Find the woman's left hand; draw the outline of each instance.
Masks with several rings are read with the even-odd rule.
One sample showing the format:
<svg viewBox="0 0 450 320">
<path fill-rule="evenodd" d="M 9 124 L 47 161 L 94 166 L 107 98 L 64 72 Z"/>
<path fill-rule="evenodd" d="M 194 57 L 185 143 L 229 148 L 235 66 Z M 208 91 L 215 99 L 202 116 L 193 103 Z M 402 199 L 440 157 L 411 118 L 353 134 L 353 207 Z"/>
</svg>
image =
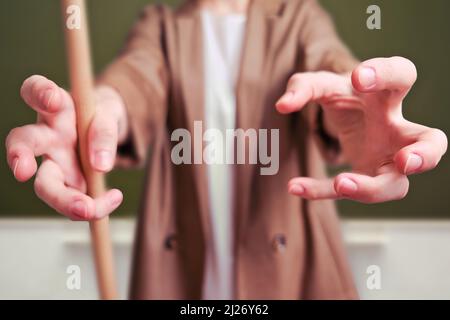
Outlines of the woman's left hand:
<svg viewBox="0 0 450 320">
<path fill-rule="evenodd" d="M 447 137 L 442 131 L 407 121 L 402 114 L 402 102 L 416 80 L 417 75 L 415 66 L 410 60 L 399 57 L 371 59 L 362 63 L 349 75 L 340 75 L 328 72 L 300 73 L 293 76 L 288 84 L 287 91 L 280 99 L 276 106 L 280 113 L 289 113 L 299 111 L 311 101 L 322 105 L 324 113 L 324 124 L 327 131 L 339 140 L 343 157 L 352 166 L 353 172 L 343 173 L 332 179 L 324 180 L 302 177 L 292 179 L 289 183 L 289 192 L 307 199 L 332 199 L 345 198 L 366 203 L 374 203 L 400 199 L 407 195 L 409 184 L 407 175 L 425 172 L 432 169 L 436 166 L 447 149 Z"/>
</svg>

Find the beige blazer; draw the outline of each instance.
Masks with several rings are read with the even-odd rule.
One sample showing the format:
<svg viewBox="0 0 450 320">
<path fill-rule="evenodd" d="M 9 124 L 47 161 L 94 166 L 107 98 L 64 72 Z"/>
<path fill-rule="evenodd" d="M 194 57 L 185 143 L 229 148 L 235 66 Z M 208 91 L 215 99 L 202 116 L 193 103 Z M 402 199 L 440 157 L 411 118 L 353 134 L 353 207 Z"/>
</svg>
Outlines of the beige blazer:
<svg viewBox="0 0 450 320">
<path fill-rule="evenodd" d="M 350 72 L 357 62 L 339 40 L 329 17 L 314 0 L 253 0 L 250 7 L 237 91 L 237 128 L 280 129 L 280 166 L 278 174 L 271 176 L 259 175 L 259 165 L 234 165 L 235 275 L 235 298 L 243 299 L 344 299 L 357 297 L 343 245 L 334 203 L 330 201 L 308 202 L 287 193 L 287 184 L 290 178 L 298 176 L 325 177 L 324 157 L 329 155 L 333 142 L 321 133 L 317 110 L 313 105 L 303 112 L 287 116 L 279 114 L 274 107 L 276 101 L 283 94 L 289 77 L 296 72 L 326 70 L 337 72 Z M 205 250 L 211 240 L 209 204 L 205 165 L 173 165 L 170 156 L 171 147 L 170 133 L 177 128 L 185 128 L 193 132 L 194 120 L 203 120 L 203 71 L 201 23 L 196 2 L 189 2 L 177 9 L 161 6 L 150 6 L 145 9 L 131 32 L 122 52 L 100 77 L 99 82 L 112 86 L 121 94 L 127 106 L 131 130 L 130 141 L 119 148 L 120 156 L 118 164 L 126 166 L 146 164 L 146 177 L 138 221 L 131 281 L 131 299 L 200 299 L 201 295 Z"/>
</svg>

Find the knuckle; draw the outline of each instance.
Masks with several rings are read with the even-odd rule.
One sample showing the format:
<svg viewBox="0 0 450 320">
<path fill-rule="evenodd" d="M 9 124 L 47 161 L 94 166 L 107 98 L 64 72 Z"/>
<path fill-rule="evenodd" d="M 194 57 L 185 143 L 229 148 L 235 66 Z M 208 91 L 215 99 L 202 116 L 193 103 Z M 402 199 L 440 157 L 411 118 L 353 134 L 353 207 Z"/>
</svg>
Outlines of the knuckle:
<svg viewBox="0 0 450 320">
<path fill-rule="evenodd" d="M 13 137 L 17 136 L 17 128 L 13 128 L 15 129 L 10 130 L 7 136 L 6 135 L 5 144 L 6 148 L 9 148 L 11 144 L 11 141 L 15 138 Z"/>
<path fill-rule="evenodd" d="M 441 157 L 440 156 L 436 156 L 438 157 L 430 158 L 429 161 L 425 161 L 425 164 L 421 171 L 423 172 L 435 169 L 438 165 L 441 159 Z"/>
<path fill-rule="evenodd" d="M 404 177 L 400 180 L 399 193 L 396 199 L 396 200 L 400 200 L 405 198 L 407 195 L 409 191 L 409 182 L 408 178 Z"/>
<path fill-rule="evenodd" d="M 98 148 L 102 148 L 111 149 L 114 140 L 114 136 L 112 134 L 108 133 L 102 133 L 95 137 L 94 142 L 93 140 L 94 149 Z"/>
<path fill-rule="evenodd" d="M 40 199 L 44 200 L 43 198 L 45 193 L 46 187 L 47 187 L 45 181 L 44 179 L 43 181 L 41 174 L 38 173 L 35 179 L 34 184 L 34 189 L 36 194 Z"/>
<path fill-rule="evenodd" d="M 438 141 L 445 144 L 446 147 L 448 144 L 448 140 L 447 136 L 442 130 L 438 129 L 432 129 L 432 131 L 433 135 L 437 137 Z"/>
<path fill-rule="evenodd" d="M 28 124 L 30 125 L 25 125 L 20 127 L 16 127 L 10 130 L 5 140 L 5 144 L 7 148 L 11 148 L 16 147 L 16 150 L 20 145 L 24 145 L 31 144 L 35 143 L 35 125 L 33 124 Z"/>
<path fill-rule="evenodd" d="M 23 134 L 24 128 L 25 127 L 17 127 L 12 129 L 11 129 L 7 136 L 5 140 L 5 145 L 8 150 L 14 146 L 15 145 L 17 145 L 17 139 Z"/>
<path fill-rule="evenodd" d="M 410 59 L 403 57 L 398 57 L 403 60 L 403 61 L 410 69 L 410 70 L 415 72 L 416 74 L 417 72 L 417 70 L 415 65 Z"/>
<path fill-rule="evenodd" d="M 394 63 L 400 63 L 409 65 L 410 67 L 414 67 L 415 69 L 415 64 L 409 59 L 405 57 L 401 56 L 393 56 L 390 60 Z"/>
<path fill-rule="evenodd" d="M 418 75 L 416 67 L 413 63 L 408 60 L 410 62 L 408 63 L 410 72 L 409 77 L 410 77 L 409 80 L 411 84 L 411 85 L 415 83 L 417 81 Z"/>
<path fill-rule="evenodd" d="M 292 88 L 299 85 L 302 81 L 304 76 L 302 73 L 296 73 L 289 78 L 288 83 L 288 88 Z"/>
<path fill-rule="evenodd" d="M 21 131 L 22 131 L 22 127 L 16 127 L 12 129 L 11 129 L 7 137 L 7 140 L 10 140 L 15 137 L 18 136 Z"/>
<path fill-rule="evenodd" d="M 26 90 L 28 83 L 27 84 L 28 79 L 26 80 L 22 83 L 22 85 L 20 89 L 20 96 L 23 97 L 21 98 L 25 100 L 25 96 Z"/>
<path fill-rule="evenodd" d="M 105 123 L 94 123 L 92 130 L 92 138 L 94 143 L 99 144 L 110 144 L 114 142 L 116 140 L 117 134 L 116 130 L 114 129 L 112 125 L 107 122 L 103 122 Z"/>
<path fill-rule="evenodd" d="M 415 65 L 411 60 L 404 57 L 398 56 L 394 56 L 390 61 L 389 65 L 392 72 L 392 74 L 396 68 L 397 70 L 397 66 L 401 66 L 406 70 L 408 75 L 408 79 L 411 84 L 413 84 L 416 82 L 418 73 Z"/>
<path fill-rule="evenodd" d="M 415 65 L 412 61 L 408 60 L 407 59 L 411 72 L 411 79 L 413 83 L 416 82 L 416 81 L 418 77 L 418 73 L 417 69 Z"/>
</svg>

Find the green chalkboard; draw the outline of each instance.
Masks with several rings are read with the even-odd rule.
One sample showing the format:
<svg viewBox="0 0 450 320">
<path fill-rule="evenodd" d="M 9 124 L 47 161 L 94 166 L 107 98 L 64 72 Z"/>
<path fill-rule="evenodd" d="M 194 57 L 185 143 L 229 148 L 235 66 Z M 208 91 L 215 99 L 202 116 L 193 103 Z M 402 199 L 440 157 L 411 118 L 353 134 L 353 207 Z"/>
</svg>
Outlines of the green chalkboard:
<svg viewBox="0 0 450 320">
<path fill-rule="evenodd" d="M 403 55 L 416 62 L 420 78 L 406 101 L 404 112 L 409 119 L 450 132 L 450 100 L 447 77 L 450 72 L 450 21 L 448 17 L 450 10 L 450 1 L 444 0 L 423 1 L 419 0 L 322 0 L 322 4 L 332 13 L 342 37 L 360 59 L 382 56 Z M 19 89 L 22 82 L 30 74 L 43 74 L 63 85 L 67 84 L 63 39 L 61 29 L 59 0 L 11 0 L 0 2 L 0 104 L 2 114 L 0 118 L 0 138 L 3 142 L 10 128 L 34 121 L 36 115 L 20 100 Z M 404 201 L 369 206 L 342 201 L 339 205 L 343 216 L 362 217 L 423 217 L 433 217 L 450 218 L 450 202 L 446 197 L 450 188 L 450 162 L 445 157 L 437 170 L 411 179 L 411 191 Z M 96 71 L 103 69 L 118 51 L 127 32 L 140 8 L 152 1 L 138 0 L 88 0 L 94 61 Z M 32 190 L 32 182 L 22 184 L 16 183 L 6 165 L 4 147 L 0 151 L 0 216 L 20 216 L 53 215 L 54 213 L 37 199 Z M 115 172 L 108 177 L 111 185 L 121 188 L 125 194 L 125 201 L 116 216 L 136 213 L 141 188 L 143 173 L 139 171 L 127 172 Z M 366 26 L 366 8 L 374 4 L 379 5 L 382 13 L 382 30 L 368 30 Z M 167 1 L 172 4 L 179 1 Z"/>
</svg>

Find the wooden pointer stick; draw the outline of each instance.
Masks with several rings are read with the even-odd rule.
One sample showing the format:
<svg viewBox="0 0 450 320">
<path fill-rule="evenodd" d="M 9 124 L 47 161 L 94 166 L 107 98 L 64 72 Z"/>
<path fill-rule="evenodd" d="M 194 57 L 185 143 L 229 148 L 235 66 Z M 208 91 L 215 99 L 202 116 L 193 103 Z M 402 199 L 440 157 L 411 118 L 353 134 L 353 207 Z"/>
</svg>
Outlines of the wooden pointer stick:
<svg viewBox="0 0 450 320">
<path fill-rule="evenodd" d="M 88 32 L 88 25 L 84 0 L 61 0 L 66 46 L 67 59 L 68 63 L 72 96 L 75 103 L 80 159 L 87 184 L 87 194 L 95 198 L 103 194 L 106 189 L 103 175 L 91 168 L 88 156 L 87 135 L 88 129 L 95 112 L 94 82 L 93 77 Z M 91 237 L 96 268 L 98 286 L 101 299 L 118 299 L 114 269 L 112 245 L 110 240 L 109 219 L 105 218 L 90 222 Z"/>
</svg>

